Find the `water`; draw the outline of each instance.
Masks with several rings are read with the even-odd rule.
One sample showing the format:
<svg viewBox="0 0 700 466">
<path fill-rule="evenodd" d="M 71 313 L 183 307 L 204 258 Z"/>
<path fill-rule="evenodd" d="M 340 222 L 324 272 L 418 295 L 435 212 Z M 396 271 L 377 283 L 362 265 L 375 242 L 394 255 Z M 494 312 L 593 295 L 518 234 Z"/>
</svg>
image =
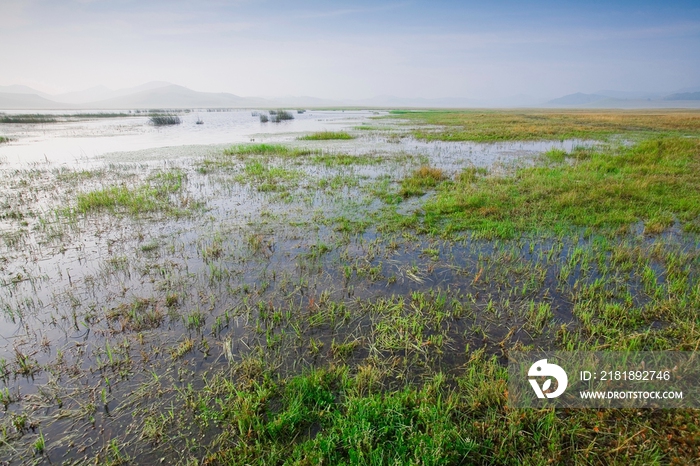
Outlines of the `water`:
<svg viewBox="0 0 700 466">
<path fill-rule="evenodd" d="M 160 148 L 193 145 L 225 144 L 251 142 L 292 140 L 301 133 L 335 129 L 358 124 L 377 113 L 368 111 L 308 111 L 302 114 L 294 114 L 294 119 L 275 123 L 260 123 L 258 116 L 252 116 L 250 109 L 218 112 L 196 111 L 180 114 L 182 124 L 157 127 L 150 125 L 148 116 L 136 116 L 65 121 L 40 124 L 0 124 L 0 135 L 15 139 L 9 143 L 0 145 L 0 159 L 12 166 L 25 166 L 29 164 L 48 161 L 57 165 L 73 166 L 82 161 L 93 159 L 108 153 L 136 151 Z M 196 124 L 198 118 L 205 122 L 200 125 Z M 48 114 L 52 112 L 40 111 L 36 113 Z M 80 113 L 98 112 L 87 110 Z M 62 116 L 68 112 L 59 112 Z"/>
</svg>

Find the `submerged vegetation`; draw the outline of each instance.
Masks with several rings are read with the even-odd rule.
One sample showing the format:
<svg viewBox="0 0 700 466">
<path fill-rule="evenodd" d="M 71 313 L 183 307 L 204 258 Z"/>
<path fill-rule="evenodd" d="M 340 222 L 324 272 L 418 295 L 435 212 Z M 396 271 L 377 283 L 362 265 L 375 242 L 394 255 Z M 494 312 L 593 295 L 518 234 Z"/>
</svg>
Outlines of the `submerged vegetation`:
<svg viewBox="0 0 700 466">
<path fill-rule="evenodd" d="M 141 464 L 437 464 L 691 464 L 697 460 L 700 414 L 694 409 L 516 409 L 508 404 L 506 364 L 509 352 L 534 350 L 595 351 L 675 350 L 697 352 L 700 335 L 700 181 L 700 132 L 693 112 L 652 113 L 654 112 L 422 112 L 393 114 L 412 126 L 366 126 L 372 150 L 360 145 L 365 135 L 334 153 L 333 142 L 239 144 L 188 160 L 66 168 L 2 168 L 0 314 L 13 339 L 0 348 L 0 458 L 14 463 Z M 503 144 L 504 160 L 479 158 L 491 145 L 429 143 L 419 147 L 407 134 L 436 139 L 492 137 L 500 131 L 504 139 L 556 139 L 572 133 L 606 142 L 543 143 L 530 152 Z"/>
<path fill-rule="evenodd" d="M 121 209 L 131 214 L 137 215 L 145 212 L 162 211 L 172 211 L 176 208 L 170 196 L 181 190 L 186 176 L 180 171 L 158 173 L 150 178 L 143 184 L 130 188 L 124 185 L 108 187 L 86 192 L 78 193 L 77 198 L 76 212 L 81 213 L 105 209 L 115 212 Z"/>
</svg>

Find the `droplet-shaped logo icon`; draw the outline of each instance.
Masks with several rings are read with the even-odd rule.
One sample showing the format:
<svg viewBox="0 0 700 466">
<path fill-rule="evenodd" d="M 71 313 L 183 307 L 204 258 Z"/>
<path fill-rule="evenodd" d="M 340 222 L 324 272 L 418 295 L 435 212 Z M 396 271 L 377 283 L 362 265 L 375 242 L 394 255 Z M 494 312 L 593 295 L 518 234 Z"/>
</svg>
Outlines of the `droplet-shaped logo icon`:
<svg viewBox="0 0 700 466">
<path fill-rule="evenodd" d="M 529 381 L 538 398 L 555 398 L 560 396 L 565 390 L 568 384 L 568 378 L 566 372 L 559 366 L 555 364 L 547 362 L 547 359 L 542 359 L 534 363 L 530 368 L 528 372 L 528 377 L 543 377 L 547 377 L 541 387 L 536 379 L 529 378 Z M 557 380 L 557 388 L 552 392 L 547 392 L 550 388 L 552 384 L 552 379 Z"/>
</svg>

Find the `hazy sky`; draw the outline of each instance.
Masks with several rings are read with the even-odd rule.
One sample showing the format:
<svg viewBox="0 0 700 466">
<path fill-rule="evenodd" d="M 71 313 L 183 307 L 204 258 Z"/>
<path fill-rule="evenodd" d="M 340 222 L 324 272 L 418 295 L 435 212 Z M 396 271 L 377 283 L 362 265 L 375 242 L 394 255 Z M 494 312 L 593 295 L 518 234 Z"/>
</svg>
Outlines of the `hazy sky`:
<svg viewBox="0 0 700 466">
<path fill-rule="evenodd" d="M 227 92 L 245 96 L 307 95 L 330 98 L 362 98 L 386 94 L 408 97 L 448 97 L 494 98 L 522 94 L 544 97 L 606 89 L 637 91 L 670 91 L 700 84 L 700 1 L 602 1 L 474 2 L 420 1 L 276 1 L 20 0 L 0 0 L 0 85 L 23 84 L 51 93 L 73 91 L 101 84 L 114 89 L 156 80 L 168 81 L 202 91 Z"/>
</svg>

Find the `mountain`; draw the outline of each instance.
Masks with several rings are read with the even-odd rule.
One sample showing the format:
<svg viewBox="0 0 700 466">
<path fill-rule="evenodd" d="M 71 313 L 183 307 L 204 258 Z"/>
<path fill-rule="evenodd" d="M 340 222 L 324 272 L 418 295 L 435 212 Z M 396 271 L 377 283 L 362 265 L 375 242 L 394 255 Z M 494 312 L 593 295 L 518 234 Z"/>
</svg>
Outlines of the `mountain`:
<svg viewBox="0 0 700 466">
<path fill-rule="evenodd" d="M 329 107 L 352 106 L 351 101 L 343 101 L 319 98 L 307 96 L 279 96 L 275 97 L 263 97 L 266 103 L 257 105 L 268 107 L 272 106 L 285 107 L 295 107 L 299 108 L 308 107 Z"/>
<path fill-rule="evenodd" d="M 684 92 L 682 93 L 677 93 L 664 97 L 664 100 L 671 100 L 675 101 L 680 100 L 691 100 L 693 101 L 700 100 L 700 92 Z"/>
<path fill-rule="evenodd" d="M 76 104 L 80 104 L 108 98 L 112 96 L 113 91 L 103 86 L 97 86 L 89 89 L 50 96 L 57 101 Z"/>
<path fill-rule="evenodd" d="M 665 93 L 655 92 L 633 91 L 602 90 L 594 92 L 594 95 L 599 95 L 612 98 L 619 99 L 656 99 L 662 97 Z"/>
<path fill-rule="evenodd" d="M 227 93 L 211 93 L 195 91 L 179 85 L 171 84 L 148 90 L 144 90 L 118 97 L 88 103 L 91 108 L 111 108 L 179 108 L 218 107 L 222 108 L 233 107 L 270 106 L 271 102 L 260 98 L 245 98 Z"/>
<path fill-rule="evenodd" d="M 700 92 L 700 86 L 695 86 L 691 87 L 688 87 L 675 90 L 673 93 L 677 93 L 696 92 Z"/>
<path fill-rule="evenodd" d="M 192 108 L 265 108 L 284 107 L 288 108 L 321 107 L 404 107 L 411 108 L 542 107 L 623 108 L 700 108 L 700 87 L 680 89 L 672 93 L 602 90 L 593 94 L 575 93 L 547 101 L 527 95 L 518 95 L 497 99 L 474 99 L 459 97 L 431 98 L 411 98 L 383 95 L 358 100 L 317 98 L 308 96 L 262 97 L 243 97 L 228 93 L 200 92 L 164 81 L 152 81 L 139 86 L 114 90 L 102 86 L 98 86 L 83 90 L 55 95 L 50 95 L 22 85 L 0 86 L 0 109 L 121 109 Z"/>
<path fill-rule="evenodd" d="M 366 99 L 362 99 L 350 101 L 344 103 L 356 106 L 383 107 L 400 107 L 439 108 L 457 108 L 483 106 L 484 102 L 476 99 L 458 98 L 408 98 L 389 95 L 381 95 Z"/>
<path fill-rule="evenodd" d="M 35 110 L 44 109 L 64 109 L 73 108 L 73 106 L 69 104 L 56 102 L 35 94 L 15 93 L 10 93 L 2 92 L 0 95 L 0 109 L 14 110 L 19 109 Z"/>
<path fill-rule="evenodd" d="M 148 91 L 172 85 L 171 83 L 160 81 L 154 81 L 139 86 L 114 90 L 108 88 L 104 86 L 98 86 L 83 90 L 50 96 L 51 99 L 62 102 L 77 104 L 88 104 L 95 102 L 112 99 L 133 94 L 144 91 Z"/>
<path fill-rule="evenodd" d="M 52 96 L 27 86 L 21 85 L 11 85 L 7 86 L 0 86 L 0 93 L 15 94 L 30 94 L 37 95 L 44 98 L 48 99 L 52 99 Z"/>
<path fill-rule="evenodd" d="M 551 100 L 546 103 L 553 105 L 559 105 L 576 106 L 588 104 L 595 102 L 604 100 L 609 98 L 603 95 L 593 94 L 585 94 L 580 92 L 578 93 L 571 94 Z"/>
</svg>

